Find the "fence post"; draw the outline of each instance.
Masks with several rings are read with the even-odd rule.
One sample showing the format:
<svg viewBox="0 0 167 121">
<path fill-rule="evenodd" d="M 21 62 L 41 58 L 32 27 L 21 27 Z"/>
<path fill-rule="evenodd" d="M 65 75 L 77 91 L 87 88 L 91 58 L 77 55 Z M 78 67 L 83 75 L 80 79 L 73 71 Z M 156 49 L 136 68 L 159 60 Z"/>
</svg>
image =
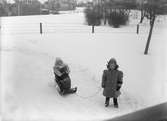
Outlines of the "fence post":
<svg viewBox="0 0 167 121">
<path fill-rule="evenodd" d="M 139 31 L 139 24 L 137 24 L 137 31 L 136 31 L 138 35 Z"/>
<path fill-rule="evenodd" d="M 42 28 L 42 23 L 40 23 L 40 34 L 42 34 L 43 33 Z"/>
<path fill-rule="evenodd" d="M 94 25 L 92 25 L 92 33 L 94 33 Z"/>
</svg>

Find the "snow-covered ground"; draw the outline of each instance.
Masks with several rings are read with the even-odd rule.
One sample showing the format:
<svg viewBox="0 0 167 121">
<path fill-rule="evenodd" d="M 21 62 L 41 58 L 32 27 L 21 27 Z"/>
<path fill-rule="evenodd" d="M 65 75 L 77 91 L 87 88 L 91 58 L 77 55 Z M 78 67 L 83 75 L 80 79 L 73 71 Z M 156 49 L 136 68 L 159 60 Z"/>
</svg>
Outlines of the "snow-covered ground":
<svg viewBox="0 0 167 121">
<path fill-rule="evenodd" d="M 167 45 L 166 39 L 167 37 L 167 19 L 163 17 L 156 21 L 148 55 L 143 55 L 148 33 L 148 24 L 144 23 L 141 27 L 140 34 L 136 35 L 136 26 L 137 22 L 133 16 L 128 26 L 117 29 L 105 26 L 95 27 L 95 33 L 92 35 L 90 26 L 85 25 L 84 14 L 80 12 L 74 12 L 72 13 L 66 14 L 39 16 L 5 17 L 1 19 L 1 71 L 2 113 L 4 121 L 40 121 L 67 120 L 101 120 L 110 118 L 121 115 L 164 102 L 167 100 Z M 119 109 L 115 109 L 112 104 L 109 108 L 104 108 L 104 97 L 102 96 L 101 81 L 102 72 L 105 68 L 107 62 L 111 57 L 115 57 L 120 65 L 120 69 L 124 72 L 124 81 L 122 89 L 122 94 L 119 98 Z M 72 83 L 73 86 L 78 86 L 78 90 L 77 94 L 70 95 L 63 97 L 58 94 L 54 85 L 54 77 L 52 69 L 56 57 L 61 57 L 70 66 Z M 43 34 L 39 35 L 39 25 L 40 21 L 43 25 Z"/>
</svg>

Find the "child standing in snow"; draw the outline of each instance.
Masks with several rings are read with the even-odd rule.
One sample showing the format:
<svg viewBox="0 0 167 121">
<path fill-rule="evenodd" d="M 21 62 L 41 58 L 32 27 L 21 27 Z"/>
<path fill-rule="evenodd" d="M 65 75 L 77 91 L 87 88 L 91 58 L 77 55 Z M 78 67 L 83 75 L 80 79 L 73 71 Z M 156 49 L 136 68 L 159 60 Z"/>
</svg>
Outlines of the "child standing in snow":
<svg viewBox="0 0 167 121">
<path fill-rule="evenodd" d="M 58 85 L 60 89 L 60 94 L 65 95 L 65 94 L 74 93 L 77 91 L 77 87 L 73 88 L 71 88 L 71 80 L 69 76 L 70 71 L 68 65 L 64 64 L 64 62 L 60 59 L 62 58 L 56 58 L 56 60 L 53 70 L 54 70 L 55 80 Z"/>
<path fill-rule="evenodd" d="M 118 103 L 117 98 L 120 94 L 120 89 L 122 85 L 123 81 L 122 83 L 123 77 L 123 72 L 118 70 L 119 65 L 118 67 L 116 60 L 117 59 L 111 58 L 107 65 L 107 70 L 105 70 L 103 71 L 102 82 L 102 88 L 104 88 L 103 93 L 104 96 L 106 97 L 105 102 L 105 106 L 108 107 L 109 105 L 110 98 L 113 98 L 114 107 L 117 108 L 118 108 Z"/>
</svg>

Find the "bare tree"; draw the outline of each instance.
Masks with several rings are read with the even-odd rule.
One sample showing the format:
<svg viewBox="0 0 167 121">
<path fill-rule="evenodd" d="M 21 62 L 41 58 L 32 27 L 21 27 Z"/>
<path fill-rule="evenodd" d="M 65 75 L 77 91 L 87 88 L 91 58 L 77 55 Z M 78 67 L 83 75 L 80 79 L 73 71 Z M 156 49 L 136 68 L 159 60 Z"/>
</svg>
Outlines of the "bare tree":
<svg viewBox="0 0 167 121">
<path fill-rule="evenodd" d="M 100 8 L 100 6 L 98 5 L 92 6 L 94 5 L 91 5 L 87 7 L 84 12 L 85 12 L 86 21 L 88 25 L 92 26 L 92 33 L 94 33 L 94 28 L 95 26 L 99 26 L 101 23 L 102 16 Z"/>
<path fill-rule="evenodd" d="M 147 2 L 145 3 L 143 7 L 144 7 L 143 9 L 145 13 L 144 16 L 148 18 L 150 22 L 150 28 L 148 37 L 146 45 L 144 52 L 144 54 L 148 54 L 148 51 L 152 35 L 154 25 L 155 21 L 155 20 L 158 16 L 159 15 L 167 14 L 167 1 L 165 0 L 147 0 Z"/>
</svg>

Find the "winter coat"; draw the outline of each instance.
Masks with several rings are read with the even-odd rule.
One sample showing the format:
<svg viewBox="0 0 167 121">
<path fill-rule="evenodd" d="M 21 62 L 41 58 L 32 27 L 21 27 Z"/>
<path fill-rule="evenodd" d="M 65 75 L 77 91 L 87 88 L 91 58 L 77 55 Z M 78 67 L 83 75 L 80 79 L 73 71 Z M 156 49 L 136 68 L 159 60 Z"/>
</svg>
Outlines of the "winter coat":
<svg viewBox="0 0 167 121">
<path fill-rule="evenodd" d="M 120 89 L 122 84 L 123 72 L 118 70 L 111 70 L 107 69 L 109 70 L 105 70 L 103 71 L 102 82 L 102 88 L 104 88 L 103 93 L 104 96 L 109 97 L 113 97 L 117 98 L 118 96 L 118 94 L 117 94 L 119 90 Z"/>
<path fill-rule="evenodd" d="M 67 74 L 69 74 L 70 71 L 68 65 L 64 65 L 66 64 L 59 66 L 55 65 L 53 69 L 55 74 L 58 76 L 61 76 L 66 73 Z"/>
<path fill-rule="evenodd" d="M 60 58 L 57 58 L 55 64 L 53 68 L 55 76 L 55 80 L 61 88 L 67 89 L 71 88 L 71 80 L 69 76 L 70 71 L 68 65 L 63 62 Z"/>
<path fill-rule="evenodd" d="M 59 86 L 60 88 L 65 89 L 70 89 L 71 87 L 71 80 L 69 76 L 69 73 L 67 72 L 68 66 L 64 66 L 63 68 L 54 68 L 55 80 Z"/>
<path fill-rule="evenodd" d="M 55 63 L 54 67 L 53 68 L 55 74 L 60 77 L 61 76 L 65 73 L 69 74 L 70 71 L 68 65 L 64 63 L 62 59 L 57 57 Z"/>
</svg>

